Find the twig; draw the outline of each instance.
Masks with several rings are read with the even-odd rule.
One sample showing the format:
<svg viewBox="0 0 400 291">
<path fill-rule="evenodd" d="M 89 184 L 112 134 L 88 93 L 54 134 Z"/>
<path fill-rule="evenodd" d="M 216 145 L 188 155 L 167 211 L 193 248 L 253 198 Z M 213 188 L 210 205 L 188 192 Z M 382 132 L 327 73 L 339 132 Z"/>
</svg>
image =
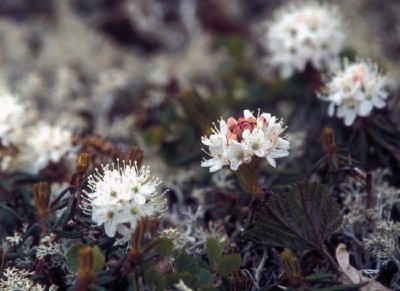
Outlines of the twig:
<svg viewBox="0 0 400 291">
<path fill-rule="evenodd" d="M 253 290 L 257 290 L 254 288 L 255 287 L 258 289 L 260 288 L 259 285 L 260 278 L 262 269 L 264 268 L 265 263 L 268 258 L 268 253 L 267 248 L 265 245 L 263 248 L 263 254 L 259 264 L 256 269 L 255 272 L 254 276 L 255 286 L 253 287 Z"/>
</svg>

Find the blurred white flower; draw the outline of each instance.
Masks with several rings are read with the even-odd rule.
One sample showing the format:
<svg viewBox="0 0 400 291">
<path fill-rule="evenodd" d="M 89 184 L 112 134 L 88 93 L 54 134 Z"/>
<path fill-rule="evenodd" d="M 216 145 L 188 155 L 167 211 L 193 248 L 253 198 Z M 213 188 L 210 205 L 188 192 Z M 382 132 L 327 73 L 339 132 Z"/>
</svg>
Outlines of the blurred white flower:
<svg viewBox="0 0 400 291">
<path fill-rule="evenodd" d="M 284 139 L 280 136 L 285 129 L 282 125 L 282 121 L 277 121 L 275 117 L 268 113 L 259 113 L 256 118 L 250 110 L 244 110 L 244 117 L 241 117 L 237 120 L 231 117 L 225 122 L 222 118 L 219 122 L 219 128 L 214 124 L 213 133 L 208 137 L 202 137 L 202 143 L 208 146 L 210 151 L 206 152 L 212 159 L 202 160 L 201 167 L 210 167 L 210 172 L 214 172 L 220 170 L 224 165 L 229 165 L 232 170 L 236 171 L 242 163 L 250 163 L 253 156 L 266 158 L 270 165 L 275 167 L 276 163 L 275 159 L 288 156 L 290 147 L 289 142 Z"/>
<path fill-rule="evenodd" d="M 72 134 L 70 131 L 57 126 L 53 126 L 44 122 L 41 122 L 32 127 L 32 131 L 27 133 L 26 142 L 22 147 L 21 154 L 28 163 L 28 167 L 25 170 L 33 174 L 37 174 L 41 170 L 45 168 L 50 162 L 57 163 L 69 152 L 73 151 L 72 138 Z"/>
<path fill-rule="evenodd" d="M 343 118 L 346 126 L 349 126 L 353 124 L 357 116 L 365 117 L 369 115 L 374 107 L 379 108 L 383 108 L 386 104 L 386 100 L 388 96 L 388 80 L 387 76 L 381 73 L 377 65 L 367 61 L 358 60 L 356 63 L 350 63 L 345 58 L 341 69 L 335 71 L 332 77 L 326 84 L 326 86 L 319 96 L 323 99 L 331 102 L 329 106 L 328 113 L 331 117 L 336 113 L 337 118 Z"/>
<path fill-rule="evenodd" d="M 104 225 L 105 231 L 109 237 L 114 237 L 117 233 L 123 237 L 117 241 L 116 244 L 123 244 L 129 241 L 131 235 L 134 231 L 138 220 L 142 217 L 147 216 L 159 216 L 166 208 L 166 201 L 164 197 L 165 192 L 160 194 L 157 189 L 161 182 L 158 179 L 151 176 L 149 168 L 144 166 L 139 170 L 136 164 L 128 163 L 123 162 L 121 167 L 118 160 L 117 167 L 110 165 L 102 166 L 102 171 L 96 169 L 96 173 L 89 176 L 88 181 L 88 186 L 91 191 L 85 191 L 85 202 L 83 208 L 92 218 L 98 225 Z"/>
<path fill-rule="evenodd" d="M 69 153 L 73 152 L 75 149 L 72 138 L 72 132 L 63 128 L 43 122 L 34 123 L 21 129 L 20 136 L 17 143 L 16 142 L 17 151 L 9 155 L 2 156 L 1 166 L 2 170 L 10 172 L 15 171 L 21 171 L 35 175 L 39 173 L 43 169 L 51 162 L 56 163 Z"/>
<path fill-rule="evenodd" d="M 1 110 L 0 119 L 0 141 L 1 145 L 6 146 L 15 143 L 19 136 L 18 134 L 25 125 L 27 109 L 25 105 L 14 96 L 6 93 L 0 93 L 0 106 Z"/>
<path fill-rule="evenodd" d="M 341 50 L 345 36 L 343 30 L 340 15 L 335 7 L 315 2 L 306 2 L 302 1 L 299 3 L 292 3 L 279 10 L 275 13 L 272 21 L 267 22 L 267 32 L 262 42 L 269 53 L 268 61 L 270 65 L 278 69 L 283 78 L 289 78 L 295 71 L 302 72 L 308 63 L 312 64 L 318 70 L 331 65 L 337 63 L 338 55 Z"/>
</svg>

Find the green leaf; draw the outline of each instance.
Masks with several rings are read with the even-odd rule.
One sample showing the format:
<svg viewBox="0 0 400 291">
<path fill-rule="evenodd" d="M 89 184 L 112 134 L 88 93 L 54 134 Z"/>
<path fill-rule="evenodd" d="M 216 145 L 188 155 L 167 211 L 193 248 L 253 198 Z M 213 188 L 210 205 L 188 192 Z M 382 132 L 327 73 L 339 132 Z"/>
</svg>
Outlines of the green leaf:
<svg viewBox="0 0 400 291">
<path fill-rule="evenodd" d="M 177 274 L 177 282 L 174 284 L 178 284 L 181 279 L 188 287 L 195 288 L 195 286 L 197 286 L 199 282 L 197 277 L 194 275 L 188 272 L 182 272 Z"/>
<path fill-rule="evenodd" d="M 211 237 L 207 239 L 206 244 L 206 252 L 209 259 L 211 263 L 217 263 L 220 259 L 222 255 L 223 249 L 222 245 L 221 244 L 216 238 Z"/>
<path fill-rule="evenodd" d="M 174 244 L 172 240 L 167 238 L 163 238 L 163 237 L 158 239 L 154 248 L 154 250 L 158 253 L 163 257 L 167 257 L 171 255 L 174 247 Z"/>
<path fill-rule="evenodd" d="M 194 257 L 190 255 L 183 251 L 178 255 L 178 256 L 175 261 L 175 267 L 179 273 L 182 272 L 187 272 L 193 275 L 197 273 L 198 265 Z"/>
<path fill-rule="evenodd" d="M 86 246 L 80 243 L 78 244 L 72 245 L 67 251 L 66 255 L 66 259 L 67 267 L 70 272 L 77 272 L 77 271 L 79 267 L 78 260 L 79 251 L 82 247 Z"/>
<path fill-rule="evenodd" d="M 217 273 L 223 276 L 227 275 L 231 272 L 239 268 L 241 264 L 241 259 L 240 254 L 229 254 L 223 256 L 217 265 Z"/>
<path fill-rule="evenodd" d="M 303 182 L 290 185 L 285 192 L 279 194 L 275 193 L 271 195 L 268 201 L 255 210 L 255 214 L 250 226 L 245 234 L 245 238 L 253 242 L 272 246 L 276 246 L 297 249 L 312 249 L 321 250 L 324 243 L 342 223 L 342 218 L 339 205 L 330 195 L 329 190 L 326 186 L 316 182 Z"/>
<path fill-rule="evenodd" d="M 78 256 L 79 258 L 79 250 L 84 247 L 87 247 L 83 244 L 79 243 L 72 246 L 67 250 L 66 259 L 67 266 L 69 271 L 73 272 L 77 272 L 79 267 Z M 105 259 L 98 246 L 94 246 L 92 250 L 93 250 L 93 271 L 96 272 L 100 271 L 104 266 Z"/>
<path fill-rule="evenodd" d="M 104 255 L 102 253 L 99 247 L 97 245 L 93 247 L 93 271 L 97 273 L 98 272 L 103 269 L 105 261 Z"/>
<path fill-rule="evenodd" d="M 337 282 L 335 274 L 327 272 L 318 272 L 320 273 L 310 275 L 305 277 L 305 280 L 308 282 L 317 282 L 326 281 Z"/>
<path fill-rule="evenodd" d="M 200 268 L 197 274 L 197 276 L 199 279 L 199 285 L 202 286 L 207 286 L 211 283 L 212 277 L 212 276 L 211 272 L 206 269 Z"/>
<path fill-rule="evenodd" d="M 165 290 L 166 283 L 166 279 L 163 275 L 159 273 L 152 267 L 145 271 L 144 276 L 147 284 L 151 284 L 155 286 L 157 291 Z"/>
</svg>

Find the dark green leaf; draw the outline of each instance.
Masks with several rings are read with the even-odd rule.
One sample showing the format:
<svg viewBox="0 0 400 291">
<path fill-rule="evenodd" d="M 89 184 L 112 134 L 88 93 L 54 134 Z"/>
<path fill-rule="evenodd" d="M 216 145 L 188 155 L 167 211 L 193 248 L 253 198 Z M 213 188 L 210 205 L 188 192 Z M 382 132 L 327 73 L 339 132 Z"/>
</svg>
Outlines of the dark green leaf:
<svg viewBox="0 0 400 291">
<path fill-rule="evenodd" d="M 173 251 L 174 245 L 172 240 L 167 238 L 159 238 L 154 248 L 154 250 L 158 253 L 163 257 L 167 257 L 171 255 L 172 251 Z"/>
<path fill-rule="evenodd" d="M 212 277 L 212 276 L 211 272 L 205 269 L 201 268 L 199 268 L 199 270 L 197 274 L 197 276 L 199 279 L 199 285 L 202 286 L 207 286 L 211 283 Z"/>
<path fill-rule="evenodd" d="M 178 284 L 180 279 L 181 280 L 189 287 L 194 288 L 197 286 L 199 282 L 197 277 L 194 275 L 188 272 L 182 272 L 177 274 L 177 282 L 174 284 Z"/>
<path fill-rule="evenodd" d="M 194 257 L 190 255 L 183 251 L 177 256 L 175 263 L 175 267 L 179 273 L 182 272 L 188 272 L 191 274 L 196 274 L 198 267 L 198 265 Z"/>
<path fill-rule="evenodd" d="M 221 257 L 222 255 L 223 249 L 221 243 L 215 238 L 211 237 L 207 239 L 206 244 L 206 252 L 209 259 L 211 263 L 217 263 Z"/>
<path fill-rule="evenodd" d="M 66 259 L 67 267 L 70 272 L 77 272 L 78 268 L 79 268 L 78 259 L 79 251 L 84 245 L 80 243 L 72 246 L 68 249 L 66 255 Z"/>
<path fill-rule="evenodd" d="M 248 240 L 258 243 L 275 246 L 285 247 L 295 249 L 314 249 L 321 250 L 324 243 L 342 223 L 342 218 L 339 205 L 330 195 L 329 190 L 326 186 L 316 182 L 303 182 L 289 186 L 287 190 L 279 194 L 273 193 L 265 204 L 260 206 L 256 211 L 252 222 L 245 236 Z"/>
<path fill-rule="evenodd" d="M 164 276 L 156 271 L 153 267 L 150 268 L 145 271 L 145 272 L 144 276 L 147 284 L 151 284 L 155 286 L 157 291 L 165 290 L 166 280 Z"/>
<path fill-rule="evenodd" d="M 223 276 L 227 275 L 231 272 L 239 268 L 241 264 L 241 259 L 240 254 L 229 254 L 223 256 L 217 265 L 217 273 Z"/>
</svg>

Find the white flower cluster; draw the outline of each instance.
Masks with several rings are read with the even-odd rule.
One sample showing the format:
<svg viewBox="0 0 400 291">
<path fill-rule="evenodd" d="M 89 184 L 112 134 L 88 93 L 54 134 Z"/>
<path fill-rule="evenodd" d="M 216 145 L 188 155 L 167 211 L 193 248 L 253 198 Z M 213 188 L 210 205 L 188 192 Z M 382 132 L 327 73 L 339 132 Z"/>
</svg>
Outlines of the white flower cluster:
<svg viewBox="0 0 400 291">
<path fill-rule="evenodd" d="M 3 146 L 7 146 L 15 142 L 15 141 L 19 135 L 18 134 L 19 130 L 25 125 L 26 115 L 26 111 L 27 109 L 25 105 L 12 95 L 3 92 L 0 96 L 0 106 L 1 110 L 0 119 L 0 144 Z"/>
<path fill-rule="evenodd" d="M 388 80 L 387 76 L 381 73 L 377 65 L 367 61 L 358 61 L 354 63 L 349 63 L 348 60 L 344 60 L 341 69 L 334 72 L 333 76 L 327 83 L 320 97 L 331 102 L 327 113 L 332 117 L 336 113 L 337 118 L 343 118 L 346 126 L 349 126 L 353 124 L 357 116 L 369 116 L 374 107 L 381 108 L 385 106 L 388 95 L 387 87 L 388 85 Z"/>
<path fill-rule="evenodd" d="M 113 165 L 102 166 L 102 172 L 96 169 L 96 173 L 89 176 L 88 181 L 88 186 L 91 191 L 85 191 L 85 201 L 84 210 L 91 215 L 93 221 L 100 225 L 104 225 L 106 234 L 110 237 L 114 237 L 117 233 L 123 236 L 121 239 L 117 240 L 116 244 L 123 244 L 129 241 L 131 235 L 134 231 L 138 221 L 141 217 L 159 215 L 166 209 L 166 199 L 164 199 L 164 193 L 157 193 L 157 189 L 161 182 L 158 179 L 151 176 L 149 168 L 144 166 L 139 170 L 135 161 L 134 165 L 131 162 L 120 165 L 118 160 L 116 169 Z"/>
<path fill-rule="evenodd" d="M 31 110 L 28 105 L 21 102 L 14 96 L 6 94 L 0 94 L 0 108 L 2 108 L 2 114 L 0 117 L 0 142 L 3 148 L 0 152 L 1 169 L 4 171 L 23 171 L 32 174 L 37 174 L 51 162 L 56 163 L 69 152 L 73 152 L 72 137 L 72 133 L 65 129 L 57 126 L 51 125 L 43 121 L 36 122 L 36 114 L 34 109 Z"/>
<path fill-rule="evenodd" d="M 316 69 L 321 69 L 337 63 L 338 55 L 341 50 L 345 36 L 341 24 L 341 18 L 336 8 L 331 6 L 320 4 L 316 2 L 301 2 L 284 7 L 275 13 L 273 20 L 267 24 L 268 28 L 264 41 L 264 45 L 269 52 L 269 64 L 279 69 L 280 73 L 283 78 L 289 78 L 296 71 L 303 71 L 308 63 L 312 64 Z"/>
<path fill-rule="evenodd" d="M 31 133 L 26 140 L 26 150 L 30 151 L 33 158 L 30 172 L 36 173 L 47 166 L 51 162 L 55 163 L 61 160 L 67 153 L 72 151 L 72 134 L 70 131 L 60 127 L 51 125 L 44 122 L 35 125 Z"/>
<path fill-rule="evenodd" d="M 0 290 L 25 290 L 38 291 L 47 290 L 42 285 L 36 284 L 27 277 L 33 275 L 33 272 L 29 272 L 25 270 L 21 270 L 14 267 L 8 267 L 3 270 L 2 277 L 0 281 Z"/>
<path fill-rule="evenodd" d="M 377 222 L 374 233 L 373 233 L 362 241 L 366 249 L 375 257 L 377 257 L 382 264 L 386 264 L 392 260 L 393 260 L 397 263 L 400 263 L 400 259 L 398 251 L 399 244 L 400 228 L 400 223 L 391 221 L 382 220 L 382 221 Z"/>
<path fill-rule="evenodd" d="M 219 127 L 214 125 L 213 133 L 208 137 L 202 137 L 202 143 L 210 148 L 208 154 L 212 158 L 201 162 L 201 167 L 210 167 L 210 172 L 214 172 L 220 170 L 224 165 L 229 165 L 232 170 L 236 171 L 242 163 L 250 163 L 253 157 L 257 157 L 266 158 L 271 166 L 276 167 L 276 163 L 275 159 L 287 156 L 290 145 L 289 142 L 280 136 L 286 128 L 282 126 L 282 121 L 277 121 L 277 118 L 268 113 L 259 113 L 256 118 L 250 110 L 244 110 L 244 116 L 237 119 L 230 117 L 226 122 L 222 118 L 219 122 Z"/>
<path fill-rule="evenodd" d="M 3 170 L 10 171 L 16 171 L 20 170 L 32 174 L 37 174 L 51 162 L 56 163 L 60 161 L 68 152 L 73 152 L 74 148 L 72 144 L 72 134 L 70 131 L 60 127 L 51 125 L 44 122 L 39 122 L 29 127 L 24 130 L 24 139 L 19 141 L 16 145 L 18 152 L 13 154 L 3 156 L 1 165 Z"/>
</svg>

